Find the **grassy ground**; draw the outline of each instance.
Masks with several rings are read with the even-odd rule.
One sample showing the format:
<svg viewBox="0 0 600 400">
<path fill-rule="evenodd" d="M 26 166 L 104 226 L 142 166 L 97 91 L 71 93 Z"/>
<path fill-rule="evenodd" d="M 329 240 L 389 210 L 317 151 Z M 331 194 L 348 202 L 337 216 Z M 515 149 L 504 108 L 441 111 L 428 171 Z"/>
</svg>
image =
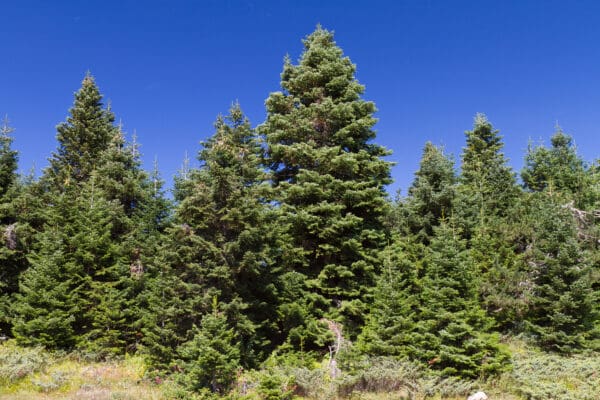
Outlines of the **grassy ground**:
<svg viewBox="0 0 600 400">
<path fill-rule="evenodd" d="M 86 362 L 74 356 L 52 356 L 40 349 L 21 349 L 9 343 L 0 347 L 0 400 L 37 400 L 46 399 L 109 400 L 143 399 L 154 400 L 167 398 L 165 391 L 158 385 L 143 379 L 145 371 L 142 357 L 127 357 L 123 360 L 112 362 Z"/>
<path fill-rule="evenodd" d="M 600 355 L 591 353 L 586 355 L 564 356 L 543 353 L 514 340 L 510 345 L 513 356 L 513 370 L 491 380 L 471 382 L 432 380 L 410 367 L 399 364 L 374 365 L 359 378 L 371 380 L 370 390 L 379 390 L 381 393 L 370 393 L 360 389 L 352 389 L 345 398 L 354 400 L 431 399 L 465 400 L 468 394 L 482 389 L 494 400 L 600 400 Z M 150 400 L 188 398 L 177 385 L 169 381 L 157 382 L 145 378 L 146 371 L 142 357 L 134 356 L 111 362 L 91 362 L 74 355 L 51 355 L 39 348 L 20 348 L 9 342 L 0 345 L 0 400 L 55 400 L 59 399 L 96 400 Z M 335 399 L 343 386 L 354 378 L 348 376 L 339 381 L 328 380 L 326 370 L 296 370 L 292 379 L 296 388 L 304 387 L 306 399 L 316 400 Z M 251 383 L 245 395 L 239 393 L 231 397 L 237 399 L 258 400 L 262 397 L 259 389 L 261 376 L 283 375 L 282 381 L 290 382 L 290 372 L 278 370 L 252 372 L 243 377 Z M 385 390 L 392 386 L 395 390 Z"/>
</svg>

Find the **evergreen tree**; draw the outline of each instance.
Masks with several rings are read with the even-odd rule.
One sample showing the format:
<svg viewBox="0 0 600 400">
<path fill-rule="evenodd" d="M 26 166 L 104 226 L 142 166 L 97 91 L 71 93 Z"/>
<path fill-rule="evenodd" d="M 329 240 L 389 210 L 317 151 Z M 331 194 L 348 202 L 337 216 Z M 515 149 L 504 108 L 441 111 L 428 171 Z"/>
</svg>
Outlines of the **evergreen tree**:
<svg viewBox="0 0 600 400">
<path fill-rule="evenodd" d="M 531 191 L 546 191 L 563 195 L 567 199 L 575 199 L 577 207 L 584 207 L 591 202 L 585 199 L 591 195 L 588 190 L 588 181 L 586 173 L 586 167 L 583 161 L 578 155 L 571 136 L 565 134 L 559 126 L 551 139 L 551 149 L 543 146 L 534 147 L 529 145 L 525 161 L 525 167 L 521 170 L 521 175 L 525 188 Z"/>
<path fill-rule="evenodd" d="M 528 317 L 529 329 L 545 348 L 556 351 L 570 352 L 591 346 L 598 337 L 598 327 L 594 328 L 598 320 L 598 308 L 595 304 L 598 298 L 598 277 L 594 259 L 597 248 L 598 229 L 594 214 L 586 211 L 596 206 L 599 192 L 595 188 L 595 168 L 588 168 L 578 154 L 570 136 L 558 127 L 551 139 L 551 147 L 540 146 L 536 147 L 529 146 L 524 168 L 521 173 L 525 188 L 534 193 L 528 197 L 529 213 L 531 217 L 531 229 L 527 238 L 527 250 L 525 257 L 532 283 L 532 302 Z"/>
<path fill-rule="evenodd" d="M 433 368 L 441 370 L 442 374 L 472 377 L 499 372 L 505 367 L 508 356 L 499 347 L 498 337 L 491 333 L 492 321 L 479 305 L 477 272 L 474 264 L 465 248 L 465 242 L 459 238 L 453 227 L 445 223 L 436 229 L 436 234 L 431 244 L 425 267 L 425 274 L 422 281 L 421 306 L 419 311 L 417 333 L 411 338 L 418 349 L 417 358 L 428 362 Z"/>
<path fill-rule="evenodd" d="M 14 150 L 11 147 L 13 140 L 11 135 L 14 130 L 9 124 L 8 118 L 5 116 L 0 127 L 0 198 L 3 198 L 7 193 L 12 185 L 16 183 L 17 176 L 16 172 L 18 165 L 18 153 Z"/>
<path fill-rule="evenodd" d="M 587 168 L 586 175 L 586 182 L 588 183 L 586 191 L 589 195 L 589 199 L 585 204 L 587 209 L 600 209 L 600 160 L 596 160 Z"/>
<path fill-rule="evenodd" d="M 473 130 L 466 132 L 466 144 L 462 156 L 461 173 L 457 190 L 457 220 L 461 222 L 465 235 L 469 238 L 476 226 L 485 226 L 490 218 L 506 216 L 507 211 L 515 202 L 519 193 L 514 174 L 508 165 L 506 159 L 501 151 L 503 144 L 498 133 L 483 114 L 476 114 Z"/>
<path fill-rule="evenodd" d="M 413 338 L 417 324 L 420 299 L 419 262 L 410 252 L 414 246 L 412 243 L 405 243 L 397 236 L 394 242 L 381 254 L 384 259 L 382 272 L 379 277 L 374 293 L 374 300 L 364 328 L 358 339 L 357 347 L 362 353 L 372 356 L 378 355 L 385 356 L 404 356 L 413 357 L 418 354 Z"/>
<path fill-rule="evenodd" d="M 45 174 L 45 180 L 50 181 L 55 190 L 61 190 L 65 187 L 76 183 L 86 181 L 97 167 L 103 151 L 107 149 L 110 142 L 115 135 L 114 116 L 110 110 L 103 107 L 102 96 L 92 76 L 88 73 L 83 80 L 80 90 L 76 92 L 74 104 L 66 121 L 57 126 L 57 139 L 59 143 L 59 149 L 51 156 L 50 165 Z"/>
<path fill-rule="evenodd" d="M 454 223 L 461 228 L 464 237 L 469 239 L 468 245 L 471 259 L 477 269 L 480 295 L 489 315 L 494 317 L 503 329 L 514 329 L 514 324 L 511 318 L 521 312 L 522 302 L 512 302 L 512 297 L 522 277 L 512 244 L 507 239 L 507 217 L 512 214 L 521 193 L 516 183 L 514 174 L 502 152 L 503 143 L 499 134 L 483 114 L 476 114 L 473 130 L 466 132 L 467 140 L 462 156 L 461 174 L 459 180 L 455 205 Z"/>
<path fill-rule="evenodd" d="M 528 229 L 526 225 L 530 221 L 521 204 L 517 202 L 508 212 L 506 218 L 490 218 L 485 226 L 478 227 L 471 239 L 470 255 L 480 274 L 480 296 L 482 305 L 487 312 L 496 322 L 496 330 L 506 333 L 522 333 L 524 319 L 529 303 L 530 286 L 528 284 L 528 275 L 523 266 L 523 235 Z"/>
<path fill-rule="evenodd" d="M 300 346 L 301 338 L 311 334 L 302 330 L 323 317 L 341 322 L 352 337 L 356 335 L 368 308 L 372 287 L 379 269 L 378 253 L 384 245 L 383 216 L 387 204 L 384 186 L 390 182 L 390 163 L 381 159 L 390 153 L 379 145 L 372 143 L 375 105 L 360 98 L 365 88 L 354 78 L 355 67 L 336 44 L 331 32 L 319 27 L 304 40 L 304 51 L 297 66 L 286 58 L 281 79 L 282 92 L 272 93 L 266 101 L 268 115 L 262 130 L 268 143 L 266 161 L 272 172 L 272 178 L 280 213 L 279 223 L 286 231 L 288 246 L 282 249 L 282 264 L 286 269 L 282 291 L 294 290 L 294 304 L 284 303 L 279 312 L 282 316 L 281 330 L 292 329 L 297 331 L 295 345 Z M 293 288 L 288 285 L 292 282 L 301 283 Z"/>
<path fill-rule="evenodd" d="M 545 193 L 530 195 L 530 213 L 532 217 L 533 231 L 528 244 L 528 250 L 525 255 L 532 286 L 532 297 L 528 317 L 529 330 L 544 348 L 554 351 L 567 352 L 576 351 L 593 344 L 598 337 L 598 329 L 595 325 L 598 320 L 598 293 L 593 288 L 597 277 L 593 275 L 589 259 L 590 255 L 580 244 L 577 239 L 577 229 L 571 213 L 558 202 L 556 198 Z"/>
<path fill-rule="evenodd" d="M 453 160 L 447 157 L 440 148 L 434 146 L 431 142 L 427 142 L 423 151 L 419 169 L 415 174 L 415 178 L 408 192 L 409 196 L 406 202 L 408 223 L 412 234 L 416 235 L 419 241 L 428 244 L 433 232 L 434 227 L 439 225 L 440 221 L 452 215 L 452 205 L 455 195 L 455 189 L 456 178 Z"/>
<path fill-rule="evenodd" d="M 222 310 L 240 341 L 241 361 L 245 366 L 253 365 L 265 357 L 264 351 L 268 343 L 267 332 L 271 330 L 267 325 L 273 317 L 272 312 L 275 301 L 272 284 L 271 258 L 269 244 L 274 234 L 269 222 L 269 213 L 265 198 L 268 187 L 265 183 L 265 175 L 260 166 L 262 151 L 256 135 L 236 103 L 227 117 L 219 117 L 215 125 L 216 132 L 204 145 L 198 157 L 202 164 L 200 169 L 191 171 L 186 182 L 182 182 L 187 188 L 176 211 L 176 226 L 171 229 L 165 246 L 163 268 L 156 276 L 153 299 L 157 308 L 166 307 L 162 300 L 168 292 L 168 308 L 176 308 L 175 314 L 170 316 L 157 309 L 159 321 L 147 334 L 147 346 L 158 367 L 169 363 L 169 349 L 189 339 L 192 327 L 199 324 L 202 317 L 210 311 L 211 299 L 216 296 L 220 299 Z"/>
<path fill-rule="evenodd" d="M 13 139 L 11 134 L 14 130 L 9 124 L 8 118 L 4 118 L 0 127 L 0 262 L 0 334 L 10 333 L 11 325 L 10 311 L 11 297 L 18 289 L 18 280 L 20 273 L 26 269 L 27 265 L 24 253 L 23 227 L 18 223 L 19 213 L 14 200 L 22 189 L 17 180 L 16 172 L 18 159 L 17 152 L 11 148 Z"/>
<path fill-rule="evenodd" d="M 134 349 L 141 334 L 141 321 L 146 313 L 141 293 L 143 286 L 140 277 L 143 273 L 142 258 L 154 256 L 155 250 L 150 239 L 159 237 L 163 217 L 166 213 L 158 186 L 154 185 L 140 166 L 139 153 L 134 145 L 128 146 L 119 127 L 115 126 L 113 113 L 102 106 L 100 93 L 92 77 L 88 73 L 83 82 L 82 87 L 75 95 L 75 101 L 67 122 L 58 126 L 58 149 L 41 179 L 44 190 L 41 194 L 46 208 L 43 227 L 38 235 L 39 245 L 31 255 L 32 271 L 21 282 L 23 293 L 15 309 L 19 322 L 15 329 L 19 341 L 36 340 L 51 347 L 63 347 L 76 346 L 101 356 L 123 353 Z M 45 342 L 44 323 L 38 321 L 48 317 L 48 313 L 69 310 L 73 337 L 64 343 L 53 341 Z M 51 269 L 49 276 L 60 277 L 72 292 L 68 300 L 52 301 L 41 314 L 33 311 L 37 295 L 53 298 L 51 282 L 35 276 L 38 270 Z M 67 233 L 54 243 L 49 238 L 57 232 Z M 60 254 L 60 258 L 45 259 L 44 254 Z M 74 305 L 75 309 L 60 306 L 63 302 Z"/>
<path fill-rule="evenodd" d="M 160 244 L 163 240 L 163 234 L 168 224 L 169 203 L 162 192 L 162 182 L 155 167 L 152 178 L 141 168 L 140 154 L 137 143 L 128 143 L 119 127 L 106 150 L 102 152 L 97 172 L 97 186 L 103 198 L 118 205 L 111 218 L 111 240 L 119 246 L 120 266 L 129 266 L 119 274 L 107 272 L 108 280 L 99 286 L 99 291 L 104 293 L 103 298 L 106 303 L 106 308 L 97 307 L 96 320 L 106 319 L 106 311 L 118 309 L 110 305 L 116 301 L 121 303 L 119 311 L 122 322 L 122 334 L 130 350 L 134 350 L 139 343 L 142 336 L 143 327 L 150 311 L 147 297 L 144 292 L 150 278 L 146 276 L 146 266 L 152 264 L 158 255 Z M 118 287 L 118 292 L 113 289 L 114 284 Z"/>
<path fill-rule="evenodd" d="M 180 202 L 187 197 L 191 196 L 193 192 L 193 184 L 191 180 L 191 174 L 192 170 L 190 166 L 190 159 L 186 150 L 184 157 L 181 167 L 177 172 L 174 178 L 173 196 L 176 202 Z"/>
<path fill-rule="evenodd" d="M 109 326 L 98 327 L 98 321 L 93 316 L 101 302 L 97 286 L 100 279 L 105 279 L 108 270 L 115 268 L 118 263 L 118 251 L 111 241 L 110 230 L 110 221 L 115 205 L 95 196 L 93 184 L 85 184 L 76 190 L 70 190 L 54 198 L 55 204 L 47 205 L 45 229 L 37 236 L 38 246 L 29 256 L 30 267 L 21 279 L 20 288 L 13 306 L 16 317 L 13 331 L 18 341 L 25 344 L 39 344 L 50 348 L 71 349 L 78 345 L 88 346 L 87 340 L 94 338 L 93 329 L 99 329 L 104 334 L 120 335 L 118 328 L 110 330 Z M 123 309 L 112 304 L 109 308 L 115 311 Z"/>
<path fill-rule="evenodd" d="M 178 352 L 183 363 L 183 369 L 185 373 L 182 377 L 182 381 L 190 390 L 197 391 L 206 388 L 215 393 L 226 394 L 236 380 L 236 373 L 240 365 L 239 363 L 240 351 L 234 329 L 230 328 L 226 316 L 215 308 L 214 312 L 205 315 L 201 321 L 200 327 L 193 329 L 193 338 L 179 347 Z"/>
</svg>

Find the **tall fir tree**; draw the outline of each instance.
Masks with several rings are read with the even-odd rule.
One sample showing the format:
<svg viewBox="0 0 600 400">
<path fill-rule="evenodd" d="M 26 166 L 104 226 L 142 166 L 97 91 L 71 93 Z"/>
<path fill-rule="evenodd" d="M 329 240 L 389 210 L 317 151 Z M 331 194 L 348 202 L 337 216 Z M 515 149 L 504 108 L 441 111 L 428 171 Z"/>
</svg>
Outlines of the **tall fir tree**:
<svg viewBox="0 0 600 400">
<path fill-rule="evenodd" d="M 260 163 L 262 150 L 257 137 L 239 106 L 235 103 L 226 117 L 219 117 L 215 125 L 216 132 L 204 145 L 199 154 L 200 168 L 190 172 L 188 179 L 178 184 L 186 190 L 179 194 L 180 202 L 176 210 L 175 226 L 171 229 L 164 250 L 164 261 L 153 282 L 153 297 L 158 319 L 148 330 L 146 342 L 149 353 L 158 367 L 167 365 L 173 355 L 172 350 L 191 338 L 193 325 L 199 325 L 204 315 L 211 312 L 211 300 L 218 297 L 221 309 L 240 342 L 240 359 L 243 366 L 252 366 L 265 357 L 264 351 L 269 347 L 267 334 L 275 301 L 270 244 L 274 236 L 266 197 L 269 187 Z M 176 310 L 174 315 L 167 315 L 160 310 L 166 308 Z M 165 304 L 165 292 L 168 299 Z"/>
<path fill-rule="evenodd" d="M 476 114 L 472 131 L 466 131 L 466 146 L 463 150 L 461 169 L 455 204 L 454 224 L 461 228 L 463 237 L 468 239 L 467 246 L 470 250 L 470 256 L 478 272 L 481 299 L 488 313 L 507 330 L 513 328 L 509 320 L 521 304 L 509 304 L 515 288 L 521 276 L 512 244 L 507 241 L 507 219 L 518 202 L 521 192 L 516 183 L 515 175 L 502 152 L 503 145 L 502 138 L 483 114 Z"/>
<path fill-rule="evenodd" d="M 358 341 L 359 348 L 365 353 L 374 355 L 418 357 L 419 351 L 412 337 L 416 332 L 421 292 L 421 282 L 424 273 L 423 262 L 429 244 L 434 236 L 436 227 L 451 216 L 457 181 L 453 160 L 444 154 L 441 148 L 427 142 L 424 148 L 419 170 L 415 174 L 415 178 L 408 192 L 408 198 L 400 199 L 394 207 L 396 214 L 392 228 L 394 232 L 393 241 L 382 254 L 383 260 L 383 269 L 375 289 L 374 300 L 368 319 Z"/>
<path fill-rule="evenodd" d="M 598 347 L 599 331 L 597 326 L 599 318 L 598 299 L 598 291 L 593 289 L 598 283 L 598 276 L 594 274 L 590 259 L 592 255 L 578 240 L 577 225 L 570 210 L 566 209 L 559 199 L 547 193 L 534 193 L 529 196 L 528 202 L 531 227 L 527 245 L 527 250 L 524 255 L 531 286 L 531 303 L 527 317 L 529 331 L 543 348 L 553 351 L 570 353 L 588 347 Z"/>
<path fill-rule="evenodd" d="M 52 154 L 49 167 L 46 171 L 44 177 L 46 181 L 50 182 L 54 189 L 61 190 L 68 185 L 86 181 L 97 167 L 103 151 L 107 149 L 109 144 L 115 135 L 117 128 L 114 124 L 115 117 L 111 111 L 103 106 L 101 94 L 92 75 L 88 72 L 82 82 L 82 86 L 75 94 L 75 100 L 66 121 L 57 126 L 57 138 L 59 146 L 56 152 Z"/>
<path fill-rule="evenodd" d="M 4 117 L 0 127 L 0 260 L 0 335 L 10 334 L 11 324 L 10 312 L 11 296 L 18 291 L 18 279 L 21 272 L 25 270 L 27 265 L 24 255 L 24 248 L 22 238 L 21 226 L 18 222 L 19 215 L 15 203 L 15 199 L 19 194 L 20 189 L 17 174 L 18 153 L 12 147 L 13 138 L 11 133 L 15 130 L 9 125 L 8 117 Z"/>
<path fill-rule="evenodd" d="M 521 175 L 525 189 L 532 193 L 527 199 L 528 212 L 531 216 L 531 229 L 525 241 L 528 246 L 525 255 L 529 273 L 535 275 L 530 313 L 530 326 L 542 344 L 549 349 L 560 351 L 571 351 L 585 347 L 594 347 L 598 329 L 592 329 L 594 319 L 597 326 L 599 307 L 590 307 L 589 302 L 596 302 L 600 295 L 598 273 L 597 251 L 600 232 L 594 210 L 598 207 L 599 196 L 597 171 L 593 164 L 590 168 L 578 154 L 572 138 L 557 125 L 556 130 L 551 139 L 551 147 L 529 145 Z"/>
<path fill-rule="evenodd" d="M 161 213 L 156 208 L 161 202 L 148 176 L 141 168 L 138 150 L 127 145 L 120 128 L 114 125 L 114 117 L 111 111 L 103 107 L 99 90 L 90 74 L 84 78 L 66 122 L 57 126 L 58 149 L 41 179 L 45 206 L 44 226 L 38 234 L 39 246 L 31 255 L 32 269 L 21 282 L 22 294 L 14 310 L 20 323 L 14 328 L 19 341 L 29 340 L 26 336 L 52 347 L 76 346 L 101 356 L 123 353 L 134 349 L 141 333 L 140 313 L 144 309 L 137 305 L 142 286 L 138 281 L 143 271 L 142 257 L 151 256 L 153 251 L 148 238 L 160 230 L 160 220 L 152 218 L 152 214 Z M 54 341 L 44 342 L 48 336 L 41 321 L 49 318 L 48 313 L 59 312 L 69 312 L 73 337 L 64 343 Z M 73 293 L 66 293 L 67 299 L 51 301 L 41 314 L 34 312 L 39 295 L 51 299 L 53 295 L 52 282 L 36 276 L 38 270 L 49 270 L 48 276 L 63 280 Z M 49 237 L 65 231 L 54 243 Z M 62 307 L 61 302 L 73 305 L 74 309 Z M 45 257 L 49 253 L 56 257 Z"/>
<path fill-rule="evenodd" d="M 477 114 L 475 117 L 473 131 L 466 131 L 466 146 L 463 150 L 460 176 L 457 191 L 456 215 L 465 233 L 469 238 L 477 226 L 485 226 L 491 218 L 505 216 L 510 207 L 514 205 L 519 193 L 514 174 L 502 152 L 503 143 L 499 134 L 483 114 Z"/>
<path fill-rule="evenodd" d="M 106 200 L 116 203 L 118 207 L 111 220 L 111 239 L 119 245 L 121 264 L 128 266 L 128 271 L 122 270 L 120 275 L 112 275 L 111 284 L 100 286 L 106 292 L 104 310 L 116 309 L 109 304 L 116 302 L 121 302 L 122 334 L 130 350 L 134 350 L 141 342 L 143 327 L 150 311 L 145 292 L 145 287 L 149 279 L 146 275 L 146 266 L 151 265 L 158 254 L 165 230 L 169 222 L 168 214 L 170 205 L 164 196 L 161 179 L 156 169 L 151 177 L 141 167 L 140 153 L 135 136 L 132 143 L 127 142 L 119 126 L 107 149 L 101 153 L 102 161 L 97 168 L 97 186 Z M 98 308 L 97 320 L 106 318 L 105 312 Z M 117 284 L 118 292 L 109 287 Z"/>
<path fill-rule="evenodd" d="M 279 222 L 286 229 L 289 245 L 283 249 L 282 263 L 286 269 L 284 290 L 296 298 L 282 305 L 282 330 L 293 329 L 296 333 L 289 337 L 296 347 L 311 333 L 305 328 L 322 318 L 339 321 L 352 338 L 357 334 L 367 310 L 376 276 L 380 269 L 378 254 L 385 244 L 382 218 L 387 204 L 384 186 L 390 182 L 390 163 L 381 159 L 390 152 L 374 143 L 375 105 L 361 98 L 365 88 L 354 77 L 356 68 L 335 43 L 332 33 L 318 26 L 304 41 L 304 51 L 296 66 L 286 57 L 281 78 L 282 92 L 272 93 L 266 101 L 268 116 L 260 131 L 266 136 L 267 146 L 266 164 L 270 167 L 280 213 Z"/>
</svg>

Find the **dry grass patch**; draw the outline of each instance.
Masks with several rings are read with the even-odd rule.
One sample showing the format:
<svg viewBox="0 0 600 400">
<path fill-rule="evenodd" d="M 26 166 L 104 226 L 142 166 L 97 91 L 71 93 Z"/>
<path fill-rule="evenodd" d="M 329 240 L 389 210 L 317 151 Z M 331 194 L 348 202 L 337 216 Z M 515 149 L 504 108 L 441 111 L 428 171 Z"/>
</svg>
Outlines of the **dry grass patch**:
<svg viewBox="0 0 600 400">
<path fill-rule="evenodd" d="M 24 400 L 61 399 L 72 400 L 139 400 L 143 399 L 156 400 L 166 399 L 160 387 L 144 379 L 145 370 L 143 358 L 137 356 L 127 357 L 121 361 L 105 362 L 88 362 L 82 361 L 73 356 L 63 356 L 53 355 L 40 348 L 20 348 L 10 341 L 0 346 L 0 400 Z"/>
</svg>

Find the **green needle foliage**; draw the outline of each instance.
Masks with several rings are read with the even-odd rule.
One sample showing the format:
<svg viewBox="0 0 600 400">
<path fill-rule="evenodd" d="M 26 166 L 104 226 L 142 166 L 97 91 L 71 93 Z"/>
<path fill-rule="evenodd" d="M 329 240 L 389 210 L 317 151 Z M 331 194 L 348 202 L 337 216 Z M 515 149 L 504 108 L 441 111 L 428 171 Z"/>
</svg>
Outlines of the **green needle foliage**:
<svg viewBox="0 0 600 400">
<path fill-rule="evenodd" d="M 70 110 L 70 114 L 66 121 L 57 126 L 57 139 L 60 146 L 50 159 L 50 166 L 46 172 L 45 178 L 50 181 L 52 186 L 59 190 L 72 184 L 86 181 L 97 167 L 102 158 L 101 153 L 106 149 L 108 144 L 115 135 L 117 129 L 114 125 L 114 116 L 110 109 L 103 108 L 102 96 L 92 76 L 88 72 L 83 81 L 80 90 L 76 93 L 73 106 Z"/>
<path fill-rule="evenodd" d="M 157 320 L 147 328 L 146 345 L 157 365 L 169 364 L 171 350 L 190 339 L 193 325 L 199 325 L 204 315 L 210 312 L 212 297 L 220 298 L 221 309 L 240 341 L 241 361 L 244 366 L 249 366 L 266 357 L 265 350 L 269 348 L 273 334 L 267 337 L 270 321 L 274 319 L 273 306 L 275 302 L 270 244 L 274 239 L 272 217 L 266 197 L 269 191 L 265 174 L 261 167 L 261 148 L 256 135 L 236 103 L 227 117 L 219 117 L 215 124 L 216 132 L 204 145 L 199 154 L 201 168 L 191 171 L 187 181 L 181 181 L 179 187 L 184 189 L 178 196 L 180 202 L 175 215 L 176 226 L 170 229 L 163 253 L 164 261 L 155 272 L 155 278 L 150 284 L 151 300 Z M 172 314 L 163 313 L 165 309 L 171 310 Z"/>
<path fill-rule="evenodd" d="M 478 273 L 478 290 L 483 304 L 489 315 L 493 317 L 503 330 L 511 330 L 521 325 L 518 316 L 522 317 L 523 305 L 519 297 L 514 296 L 519 291 L 522 274 L 519 270 L 520 265 L 516 257 L 514 245 L 507 240 L 511 235 L 507 218 L 512 215 L 522 192 L 516 183 L 515 176 L 502 152 L 503 145 L 502 138 L 483 114 L 476 114 L 473 130 L 466 132 L 466 146 L 463 150 L 461 170 L 455 203 L 454 224 L 461 228 L 462 234 L 468 240 L 467 245 L 470 251 L 470 256 Z"/>
<path fill-rule="evenodd" d="M 500 349 L 498 336 L 491 333 L 493 323 L 479 304 L 477 271 L 463 242 L 453 227 L 445 223 L 436 229 L 436 235 L 432 241 L 428 255 L 425 260 L 425 274 L 422 281 L 421 304 L 419 314 L 419 334 L 414 336 L 415 344 L 420 350 L 418 358 L 429 363 L 433 368 L 438 369 L 445 375 L 455 375 L 471 377 L 496 373 L 505 368 L 508 358 L 507 354 Z"/>
<path fill-rule="evenodd" d="M 418 241 L 427 245 L 433 235 L 434 227 L 439 225 L 442 220 L 450 217 L 453 212 L 453 203 L 455 196 L 457 178 L 454 169 L 454 161 L 444 154 L 442 149 L 427 141 L 423 152 L 419 169 L 415 174 L 415 178 L 408 192 L 409 196 L 406 202 L 407 216 L 410 232 L 415 235 Z"/>
<path fill-rule="evenodd" d="M 49 348 L 72 349 L 78 345 L 89 345 L 88 339 L 95 339 L 94 330 L 99 328 L 101 335 L 112 334 L 121 335 L 120 330 L 125 326 L 118 326 L 110 333 L 110 326 L 97 327 L 98 322 L 93 315 L 98 312 L 106 299 L 102 297 L 97 287 L 102 280 L 107 280 L 107 270 L 113 269 L 118 261 L 117 249 L 110 236 L 110 219 L 115 207 L 101 198 L 93 198 L 93 185 L 84 185 L 81 192 L 68 191 L 55 199 L 56 203 L 47 209 L 45 230 L 38 235 L 39 245 L 29 258 L 31 266 L 21 279 L 20 290 L 13 307 L 16 314 L 14 333 L 18 341 L 25 344 L 39 344 Z M 109 304 L 105 309 L 122 309 L 119 304 Z"/>
<path fill-rule="evenodd" d="M 11 135 L 14 130 L 9 124 L 8 118 L 5 116 L 0 127 L 0 198 L 4 197 L 12 186 L 16 183 L 17 176 L 16 172 L 18 165 L 18 153 L 14 150 L 11 147 L 13 140 Z"/>
<path fill-rule="evenodd" d="M 419 317 L 420 294 L 421 288 L 418 277 L 419 273 L 418 263 L 410 253 L 411 244 L 404 242 L 399 238 L 398 238 L 381 254 L 384 259 L 383 269 L 374 292 L 374 301 L 365 325 L 357 343 L 357 347 L 362 353 L 373 356 L 383 356 L 416 357 L 420 351 L 415 347 L 414 338 Z"/>
<path fill-rule="evenodd" d="M 124 352 L 135 348 L 139 335 L 140 288 L 137 281 L 143 273 L 142 257 L 152 254 L 149 238 L 156 238 L 161 229 L 161 217 L 167 210 L 157 210 L 166 204 L 140 165 L 138 149 L 127 145 L 111 111 L 103 107 L 101 93 L 89 73 L 84 79 L 66 122 L 58 126 L 58 149 L 41 179 L 41 197 L 46 204 L 43 209 L 35 246 L 29 253 L 30 268 L 21 281 L 21 291 L 13 308 L 16 320 L 14 334 L 21 343 L 38 343 L 51 348 L 80 348 L 101 357 Z M 62 335 L 53 335 L 56 322 L 65 328 Z M 56 292 L 55 282 L 60 282 L 62 292 Z"/>
<path fill-rule="evenodd" d="M 532 191 L 540 191 L 547 190 L 551 192 L 557 192 L 566 191 L 572 194 L 579 191 L 584 168 L 583 162 L 577 155 L 572 142 L 572 138 L 564 133 L 560 127 L 558 127 L 551 139 L 552 148 L 547 148 L 543 146 L 533 147 L 530 143 L 525 161 L 526 165 L 521 174 L 525 187 Z"/>
<path fill-rule="evenodd" d="M 598 291 L 593 289 L 598 277 L 594 275 L 590 260 L 590 255 L 577 239 L 577 230 L 573 215 L 558 202 L 557 198 L 546 193 L 532 194 L 529 200 L 531 222 L 533 227 L 527 252 L 525 253 L 529 276 L 533 285 L 532 302 L 527 319 L 529 330 L 542 347 L 552 351 L 567 352 L 577 351 L 587 347 L 592 347 L 598 338 Z"/>
<path fill-rule="evenodd" d="M 13 334 L 19 345 L 71 351 L 102 359 L 140 352 L 149 363 L 148 375 L 172 375 L 174 384 L 183 385 L 181 396 L 207 398 L 244 395 L 283 398 L 338 388 L 339 397 L 359 389 L 405 388 L 416 395 L 410 379 L 465 390 L 508 368 L 509 356 L 499 342 L 499 334 L 529 336 L 541 350 L 565 353 L 600 350 L 600 163 L 587 164 L 577 153 L 571 137 L 558 130 L 551 138 L 552 147 L 529 146 L 520 188 L 502 152 L 502 138 L 483 114 L 477 114 L 462 153 L 460 175 L 442 148 L 426 142 L 416 176 L 406 195 L 391 203 L 384 188 L 391 182 L 389 151 L 375 143 L 375 104 L 362 98 L 365 88 L 355 78 L 356 67 L 335 43 L 333 33 L 319 27 L 304 39 L 304 49 L 296 64 L 286 57 L 279 90 L 266 99 L 267 120 L 254 130 L 237 103 L 215 121 L 213 136 L 201 143 L 198 168 L 190 168 L 188 159 L 174 182 L 173 205 L 165 196 L 157 160 L 151 173 L 144 171 L 136 138 L 129 140 L 88 72 L 65 121 L 57 126 L 57 148 L 39 180 L 17 175 L 18 159 L 7 119 L 0 128 L 0 341 Z"/>
<path fill-rule="evenodd" d="M 240 355 L 239 344 L 234 329 L 230 328 L 226 316 L 215 309 L 212 313 L 208 313 L 202 318 L 200 327 L 193 329 L 193 335 L 191 340 L 178 347 L 178 353 L 181 357 L 182 367 L 185 373 L 182 377 L 184 384 L 193 391 L 198 391 L 205 388 L 214 393 L 226 394 L 236 380 L 236 373 L 240 365 L 239 360 Z"/>
<path fill-rule="evenodd" d="M 356 68 L 335 43 L 331 32 L 319 27 L 304 40 L 304 51 L 296 66 L 286 57 L 281 79 L 282 92 L 272 93 L 266 101 L 268 117 L 261 129 L 267 140 L 266 162 L 271 171 L 280 215 L 279 222 L 286 230 L 288 246 L 282 250 L 282 262 L 291 281 L 300 281 L 293 305 L 284 304 L 280 310 L 283 321 L 298 323 L 294 345 L 299 348 L 301 339 L 315 333 L 303 332 L 302 326 L 307 327 L 323 317 L 341 322 L 352 338 L 357 334 L 367 310 L 376 276 L 380 268 L 378 254 L 385 242 L 382 220 L 387 204 L 384 186 L 390 182 L 390 163 L 381 159 L 390 152 L 374 143 L 375 105 L 360 98 L 365 88 L 353 77 Z"/>
<path fill-rule="evenodd" d="M 11 328 L 10 307 L 12 295 L 18 291 L 18 280 L 20 273 L 26 269 L 27 265 L 23 255 L 23 245 L 21 224 L 17 224 L 18 216 L 15 200 L 22 188 L 18 185 L 16 170 L 17 170 L 18 156 L 17 152 L 11 148 L 13 138 L 11 134 L 14 130 L 9 124 L 8 118 L 4 118 L 0 127 L 0 251 L 0 334 L 8 334 Z"/>
<path fill-rule="evenodd" d="M 463 150 L 461 169 L 461 173 L 457 190 L 456 215 L 467 239 L 472 235 L 477 226 L 484 226 L 492 217 L 503 217 L 514 204 L 519 193 L 514 174 L 502 152 L 503 144 L 499 134 L 483 114 L 476 114 L 474 122 L 473 131 L 466 131 L 466 146 Z"/>
<path fill-rule="evenodd" d="M 525 161 L 525 166 L 520 173 L 526 189 L 537 192 L 546 191 L 552 194 L 561 194 L 567 200 L 574 200 L 577 207 L 584 208 L 592 202 L 590 196 L 594 194 L 589 189 L 589 182 L 585 164 L 577 153 L 571 137 L 563 132 L 559 126 L 551 139 L 551 148 L 542 145 L 535 147 L 529 145 Z"/>
</svg>

